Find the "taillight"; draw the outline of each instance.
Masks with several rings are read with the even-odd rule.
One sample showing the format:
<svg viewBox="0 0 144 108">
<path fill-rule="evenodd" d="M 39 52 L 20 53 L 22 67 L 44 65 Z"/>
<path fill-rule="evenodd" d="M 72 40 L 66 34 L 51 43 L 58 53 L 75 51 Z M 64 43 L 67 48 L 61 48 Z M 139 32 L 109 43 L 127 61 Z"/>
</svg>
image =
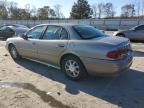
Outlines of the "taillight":
<svg viewBox="0 0 144 108">
<path fill-rule="evenodd" d="M 112 51 L 107 53 L 107 57 L 109 58 L 116 59 L 120 58 L 124 53 L 123 51 L 119 50 L 115 51 Z"/>
</svg>

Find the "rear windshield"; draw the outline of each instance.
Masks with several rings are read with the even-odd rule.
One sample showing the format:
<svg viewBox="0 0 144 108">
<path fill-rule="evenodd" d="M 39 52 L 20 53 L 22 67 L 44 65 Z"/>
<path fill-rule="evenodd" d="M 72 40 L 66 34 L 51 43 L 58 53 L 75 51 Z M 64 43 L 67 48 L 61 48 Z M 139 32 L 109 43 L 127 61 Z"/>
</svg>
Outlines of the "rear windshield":
<svg viewBox="0 0 144 108">
<path fill-rule="evenodd" d="M 82 39 L 89 39 L 101 37 L 106 36 L 104 33 L 97 29 L 91 26 L 79 25 L 75 25 L 77 26 L 73 26 L 73 29 L 79 34 Z"/>
</svg>

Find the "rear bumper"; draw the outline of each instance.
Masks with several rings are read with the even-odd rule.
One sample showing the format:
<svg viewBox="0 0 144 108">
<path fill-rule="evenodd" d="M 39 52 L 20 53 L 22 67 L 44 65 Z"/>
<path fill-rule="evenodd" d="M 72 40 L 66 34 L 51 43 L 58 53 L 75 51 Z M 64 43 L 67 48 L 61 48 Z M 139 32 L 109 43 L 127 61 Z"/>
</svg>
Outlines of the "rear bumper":
<svg viewBox="0 0 144 108">
<path fill-rule="evenodd" d="M 88 73 L 92 75 L 96 75 L 105 76 L 117 75 L 128 69 L 129 69 L 132 64 L 133 56 L 131 53 L 130 55 L 129 55 L 123 59 L 121 60 L 117 60 L 113 61 L 107 60 L 94 59 L 90 58 L 82 58 L 82 60 Z"/>
</svg>

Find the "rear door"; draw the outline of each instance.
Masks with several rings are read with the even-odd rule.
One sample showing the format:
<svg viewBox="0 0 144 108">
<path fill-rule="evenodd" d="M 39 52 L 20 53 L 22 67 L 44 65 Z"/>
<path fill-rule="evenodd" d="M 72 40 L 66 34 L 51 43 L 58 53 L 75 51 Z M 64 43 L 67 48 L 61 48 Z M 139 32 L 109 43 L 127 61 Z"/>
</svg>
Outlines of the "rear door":
<svg viewBox="0 0 144 108">
<path fill-rule="evenodd" d="M 58 26 L 50 25 L 52 26 L 48 26 L 48 27 L 44 34 L 42 39 L 40 40 L 38 48 L 38 53 L 39 59 L 45 62 L 49 62 L 47 63 L 58 66 L 58 64 L 60 59 L 60 55 L 66 50 L 68 41 L 68 33 L 66 29 L 62 27 Z"/>
<path fill-rule="evenodd" d="M 8 27 L 4 30 L 4 35 L 8 38 L 13 37 L 15 34 L 15 32 L 12 28 Z"/>
<path fill-rule="evenodd" d="M 43 25 L 44 26 L 40 26 L 36 27 L 28 32 L 26 35 L 28 36 L 28 39 L 26 40 L 22 38 L 18 41 L 17 46 L 18 46 L 18 50 L 20 54 L 21 55 L 28 58 L 37 59 L 38 57 L 38 50 L 37 49 L 40 37 L 41 37 L 47 26 Z"/>
</svg>

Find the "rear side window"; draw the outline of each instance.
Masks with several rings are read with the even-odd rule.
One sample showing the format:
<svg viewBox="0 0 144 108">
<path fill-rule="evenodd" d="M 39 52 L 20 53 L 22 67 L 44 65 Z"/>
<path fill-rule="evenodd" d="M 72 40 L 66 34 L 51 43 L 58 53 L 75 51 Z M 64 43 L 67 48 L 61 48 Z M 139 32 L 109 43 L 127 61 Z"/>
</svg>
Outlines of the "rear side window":
<svg viewBox="0 0 144 108">
<path fill-rule="evenodd" d="M 59 26 L 48 26 L 47 30 L 45 32 L 43 39 L 48 40 L 62 40 L 67 39 L 68 33 L 67 35 L 67 31 L 63 28 Z"/>
<path fill-rule="evenodd" d="M 99 30 L 98 30 L 95 28 L 91 26 L 79 25 L 75 25 L 77 26 L 73 26 L 73 28 L 79 35 L 82 39 L 89 39 L 101 37 L 106 36 L 104 33 Z"/>
<path fill-rule="evenodd" d="M 60 34 L 60 39 L 63 40 L 68 39 L 68 32 L 63 28 L 62 27 Z"/>
</svg>

